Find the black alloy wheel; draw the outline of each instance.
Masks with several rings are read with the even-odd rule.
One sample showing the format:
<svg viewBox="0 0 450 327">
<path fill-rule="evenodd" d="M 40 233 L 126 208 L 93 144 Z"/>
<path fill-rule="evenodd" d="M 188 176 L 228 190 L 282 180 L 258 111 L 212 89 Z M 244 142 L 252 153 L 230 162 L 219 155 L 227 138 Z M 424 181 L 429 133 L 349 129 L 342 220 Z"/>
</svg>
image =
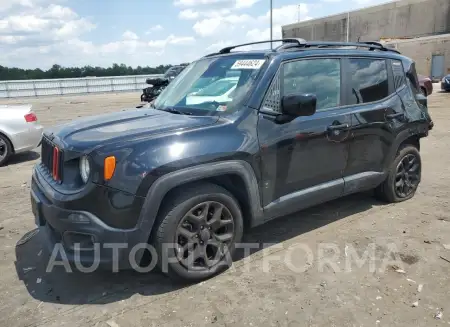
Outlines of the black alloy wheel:
<svg viewBox="0 0 450 327">
<path fill-rule="evenodd" d="M 400 147 L 394 159 L 390 165 L 385 180 L 380 185 L 375 188 L 375 196 L 380 200 L 390 203 L 402 202 L 412 198 L 415 194 L 421 180 L 421 171 L 422 167 L 421 162 L 421 158 L 419 150 L 420 144 L 416 143 L 417 144 L 405 144 Z"/>
<path fill-rule="evenodd" d="M 207 279 L 229 268 L 233 262 L 233 256 L 237 245 L 241 242 L 244 228 L 244 221 L 239 203 L 231 192 L 219 185 L 201 181 L 177 188 L 166 195 L 166 200 L 159 212 L 149 240 L 156 250 L 157 265 L 163 273 L 175 279 L 194 282 Z"/>
<path fill-rule="evenodd" d="M 395 187 L 395 191 L 397 196 L 401 198 L 405 198 L 410 196 L 417 188 L 419 184 L 420 180 L 421 167 L 420 166 L 420 161 L 414 154 L 410 153 L 403 157 L 397 166 L 396 172 Z"/>
<path fill-rule="evenodd" d="M 234 220 L 230 211 L 224 204 L 214 201 L 207 201 L 196 205 L 186 213 L 180 222 L 176 230 L 175 241 L 177 245 L 176 251 L 177 258 L 182 265 L 188 269 L 199 270 L 210 269 L 219 262 L 226 254 L 234 237 Z"/>
</svg>

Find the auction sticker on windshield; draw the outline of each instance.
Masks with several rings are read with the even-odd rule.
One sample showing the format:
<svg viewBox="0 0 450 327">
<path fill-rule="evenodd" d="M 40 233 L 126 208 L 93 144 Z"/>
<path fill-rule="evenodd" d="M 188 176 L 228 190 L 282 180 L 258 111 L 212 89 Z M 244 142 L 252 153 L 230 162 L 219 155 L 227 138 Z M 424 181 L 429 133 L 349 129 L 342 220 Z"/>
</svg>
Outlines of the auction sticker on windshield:
<svg viewBox="0 0 450 327">
<path fill-rule="evenodd" d="M 265 60 L 237 60 L 233 65 L 231 68 L 232 69 L 259 69 L 264 64 Z"/>
</svg>

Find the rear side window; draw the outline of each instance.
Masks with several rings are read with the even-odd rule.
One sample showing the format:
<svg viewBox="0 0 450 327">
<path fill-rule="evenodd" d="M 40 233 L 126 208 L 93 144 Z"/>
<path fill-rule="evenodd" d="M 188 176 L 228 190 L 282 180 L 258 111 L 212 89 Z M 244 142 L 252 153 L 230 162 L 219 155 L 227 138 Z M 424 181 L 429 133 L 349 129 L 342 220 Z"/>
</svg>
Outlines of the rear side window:
<svg viewBox="0 0 450 327">
<path fill-rule="evenodd" d="M 414 62 L 413 64 L 412 62 L 407 72 L 406 73 L 408 84 L 412 90 L 415 94 L 420 94 L 422 93 L 420 87 L 417 75 Z"/>
<path fill-rule="evenodd" d="M 405 76 L 403 66 L 400 60 L 392 60 L 391 63 L 393 73 L 395 90 L 398 90 L 403 86 L 405 85 Z"/>
<path fill-rule="evenodd" d="M 349 59 L 351 75 L 351 88 L 350 105 L 373 102 L 381 100 L 389 96 L 389 86 L 386 61 L 382 59 L 359 58 Z"/>
</svg>

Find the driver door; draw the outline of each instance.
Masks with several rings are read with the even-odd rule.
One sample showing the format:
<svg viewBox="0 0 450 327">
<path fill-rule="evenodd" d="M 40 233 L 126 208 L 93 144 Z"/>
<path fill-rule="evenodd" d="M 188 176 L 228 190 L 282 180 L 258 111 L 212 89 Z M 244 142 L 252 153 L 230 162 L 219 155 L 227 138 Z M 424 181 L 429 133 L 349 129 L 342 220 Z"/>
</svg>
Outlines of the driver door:
<svg viewBox="0 0 450 327">
<path fill-rule="evenodd" d="M 291 61 L 282 64 L 272 83 L 260 110 L 258 126 L 258 136 L 260 144 L 262 179 L 262 193 L 265 210 L 269 218 L 285 214 L 341 196 L 344 188 L 343 175 L 347 162 L 349 146 L 348 142 L 351 124 L 351 116 L 341 107 L 343 95 L 341 76 L 341 58 L 314 58 Z M 317 98 L 317 110 L 314 115 L 306 117 L 298 117 L 290 122 L 278 125 L 274 118 L 281 112 L 280 103 L 283 94 L 315 94 Z"/>
</svg>

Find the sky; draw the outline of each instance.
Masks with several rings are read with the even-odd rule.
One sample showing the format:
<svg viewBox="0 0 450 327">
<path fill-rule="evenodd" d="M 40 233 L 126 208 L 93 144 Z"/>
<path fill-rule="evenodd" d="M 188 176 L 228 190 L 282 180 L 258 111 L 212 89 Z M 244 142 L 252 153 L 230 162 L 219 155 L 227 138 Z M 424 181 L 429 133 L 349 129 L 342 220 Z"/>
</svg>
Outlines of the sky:
<svg viewBox="0 0 450 327">
<path fill-rule="evenodd" d="M 162 64 L 175 64 L 192 61 L 204 55 L 229 45 L 270 39 L 270 0 L 58 0 L 0 0 L 0 65 L 11 67 L 48 69 L 54 64 L 65 66 L 82 66 L 87 65 L 107 67 L 115 63 L 123 63 L 129 66 L 156 66 Z M 302 0 L 273 0 L 273 30 L 274 38 L 281 38 L 281 26 L 288 24 L 387 2 L 390 0 Z"/>
</svg>

